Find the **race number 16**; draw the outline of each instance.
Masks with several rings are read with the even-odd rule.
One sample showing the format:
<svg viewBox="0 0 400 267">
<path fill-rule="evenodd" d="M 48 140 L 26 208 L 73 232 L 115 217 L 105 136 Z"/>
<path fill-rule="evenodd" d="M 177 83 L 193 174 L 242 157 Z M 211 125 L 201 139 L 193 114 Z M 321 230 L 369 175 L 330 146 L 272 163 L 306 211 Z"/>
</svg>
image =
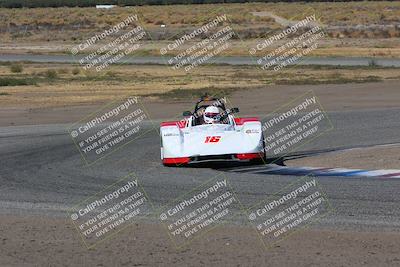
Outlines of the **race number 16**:
<svg viewBox="0 0 400 267">
<path fill-rule="evenodd" d="M 207 136 L 205 140 L 205 143 L 215 143 L 220 141 L 221 136 Z"/>
</svg>

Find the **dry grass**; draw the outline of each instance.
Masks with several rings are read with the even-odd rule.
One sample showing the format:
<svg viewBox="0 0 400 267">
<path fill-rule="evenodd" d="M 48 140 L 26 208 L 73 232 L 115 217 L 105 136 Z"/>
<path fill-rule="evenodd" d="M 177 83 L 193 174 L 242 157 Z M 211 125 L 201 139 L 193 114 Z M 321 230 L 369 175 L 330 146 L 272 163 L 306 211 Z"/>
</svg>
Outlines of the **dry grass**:
<svg viewBox="0 0 400 267">
<path fill-rule="evenodd" d="M 12 73 L 7 65 L 0 66 L 0 78 L 8 77 L 21 78 L 35 78 L 37 82 L 35 85 L 1 87 L 0 103 L 1 107 L 14 106 L 34 107 L 57 106 L 70 106 L 105 102 L 124 95 L 134 95 L 161 96 L 165 93 L 175 90 L 173 94 L 168 94 L 169 98 L 179 97 L 183 91 L 194 90 L 222 90 L 226 91 L 251 89 L 274 84 L 308 84 L 362 82 L 392 79 L 400 79 L 397 69 L 378 68 L 344 69 L 333 69 L 326 67 L 307 67 L 291 68 L 278 72 L 265 72 L 250 66 L 203 66 L 196 69 L 194 73 L 188 74 L 176 72 L 164 66 L 147 65 L 139 66 L 130 65 L 126 66 L 118 65 L 111 66 L 107 72 L 101 74 L 80 72 L 78 75 L 71 72 L 77 67 L 73 65 L 25 64 L 23 74 Z M 49 79 L 46 75 L 50 69 L 57 73 L 57 77 Z"/>
<path fill-rule="evenodd" d="M 208 15 L 220 9 L 230 15 L 231 21 L 235 24 L 246 26 L 251 25 L 261 25 L 274 23 L 270 18 L 265 18 L 252 15 L 251 12 L 258 11 L 269 11 L 286 18 L 298 18 L 315 12 L 323 23 L 330 25 L 340 24 L 344 25 L 371 24 L 391 24 L 399 22 L 400 12 L 400 2 L 382 1 L 380 2 L 348 2 L 326 3 L 293 3 L 257 3 L 213 5 L 195 5 L 143 6 L 132 8 L 118 7 L 111 10 L 104 10 L 92 8 L 45 8 L 23 9 L 0 9 L 2 15 L 0 19 L 1 24 L 13 23 L 17 25 L 43 25 L 47 24 L 58 26 L 81 24 L 94 25 L 100 28 L 116 24 L 136 11 L 142 15 L 142 21 L 145 26 L 153 26 L 158 27 L 162 24 L 181 26 L 186 25 L 200 25 Z"/>
<path fill-rule="evenodd" d="M 330 26 L 381 25 L 393 25 L 399 23 L 400 13 L 400 2 L 361 2 L 315 3 L 304 4 L 300 3 L 257 3 L 213 5 L 195 5 L 145 6 L 132 8 L 120 7 L 109 10 L 101 10 L 94 8 L 45 8 L 23 9 L 0 9 L 0 28 L 11 30 L 1 36 L 3 41 L 20 40 L 28 40 L 35 41 L 44 40 L 66 42 L 73 42 L 82 40 L 91 34 L 107 28 L 120 22 L 129 16 L 137 12 L 144 27 L 152 33 L 160 31 L 160 24 L 166 24 L 169 31 L 174 32 L 201 25 L 210 18 L 211 14 L 220 13 L 227 13 L 232 24 L 238 31 L 242 31 L 245 38 L 251 38 L 253 32 L 262 29 L 258 36 L 259 37 L 273 29 L 282 27 L 269 17 L 263 17 L 252 15 L 253 11 L 268 11 L 288 19 L 301 19 L 308 15 L 316 14 L 323 24 Z M 347 36 L 351 37 L 352 32 L 340 31 Z M 378 34 L 381 31 L 372 34 Z"/>
<path fill-rule="evenodd" d="M 400 57 L 400 28 L 391 26 L 400 24 L 400 2 L 384 2 L 361 2 L 311 3 L 306 4 L 300 3 L 256 3 L 213 5 L 195 5 L 149 6 L 131 8 L 119 7 L 109 10 L 101 10 L 93 8 L 45 8 L 23 9 L 0 9 L 0 38 L 2 42 L 0 49 L 1 53 L 64 53 L 69 52 L 70 47 L 122 21 L 130 15 L 138 14 L 141 22 L 154 41 L 147 40 L 142 47 L 136 54 L 141 55 L 159 55 L 160 47 L 165 46 L 166 40 L 183 31 L 190 31 L 206 22 L 217 14 L 226 13 L 235 32 L 241 37 L 242 41 L 234 40 L 232 48 L 226 51 L 221 55 L 248 55 L 248 47 L 255 44 L 257 38 L 263 38 L 275 30 L 283 28 L 270 17 L 255 16 L 251 12 L 260 11 L 267 11 L 291 20 L 301 19 L 308 15 L 315 14 L 327 28 L 327 38 L 320 40 L 318 49 L 311 52 L 310 56 L 371 56 Z M 384 29 L 377 29 L 372 25 L 386 25 Z M 354 28 L 358 25 L 371 26 L 371 28 Z M 161 28 L 160 24 L 166 24 L 167 28 Z M 181 46 L 182 50 L 188 46 Z M 182 51 L 178 49 L 176 53 Z"/>
</svg>

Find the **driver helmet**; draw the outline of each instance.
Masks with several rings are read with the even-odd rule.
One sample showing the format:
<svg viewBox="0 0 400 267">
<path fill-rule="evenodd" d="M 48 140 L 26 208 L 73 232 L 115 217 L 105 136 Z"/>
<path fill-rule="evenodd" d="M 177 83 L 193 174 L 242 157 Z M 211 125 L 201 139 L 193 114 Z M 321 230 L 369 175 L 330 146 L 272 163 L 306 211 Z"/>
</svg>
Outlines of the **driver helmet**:
<svg viewBox="0 0 400 267">
<path fill-rule="evenodd" d="M 203 116 L 204 121 L 206 124 L 219 123 L 221 118 L 220 117 L 220 113 L 218 108 L 214 106 L 208 106 L 205 110 Z"/>
</svg>

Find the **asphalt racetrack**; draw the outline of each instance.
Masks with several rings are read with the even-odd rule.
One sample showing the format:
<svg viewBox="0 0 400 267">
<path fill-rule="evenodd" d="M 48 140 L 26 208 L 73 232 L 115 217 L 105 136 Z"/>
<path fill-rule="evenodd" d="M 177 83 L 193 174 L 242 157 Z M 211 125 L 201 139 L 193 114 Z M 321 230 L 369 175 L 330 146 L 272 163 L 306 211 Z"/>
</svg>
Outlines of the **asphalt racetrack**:
<svg viewBox="0 0 400 267">
<path fill-rule="evenodd" d="M 12 62 L 15 61 L 22 61 L 52 63 L 71 63 L 78 62 L 82 57 L 78 56 L 64 55 L 40 55 L 20 54 L 22 55 L 14 54 L 6 54 L 1 56 L 0 61 Z M 364 57 L 307 57 L 307 59 L 300 59 L 298 64 L 303 65 L 322 65 L 345 66 L 368 66 L 370 58 Z M 255 65 L 256 61 L 252 58 L 247 56 L 236 56 L 231 57 L 216 57 L 211 59 L 210 63 L 216 64 L 239 65 Z M 124 63 L 133 64 L 166 64 L 168 57 L 147 56 L 145 57 L 136 56 L 134 57 L 127 57 L 124 61 Z M 376 64 L 380 66 L 391 67 L 399 67 L 400 63 L 398 59 L 393 58 L 376 58 Z"/>
<path fill-rule="evenodd" d="M 68 216 L 67 210 L 80 201 L 95 194 L 118 179 L 132 172 L 136 175 L 155 207 L 154 211 L 148 213 L 146 219 L 157 222 L 158 210 L 174 199 L 213 177 L 223 174 L 229 179 L 243 205 L 248 207 L 270 195 L 274 194 L 287 184 L 299 178 L 295 176 L 243 173 L 236 173 L 214 168 L 168 168 L 161 165 L 160 158 L 160 145 L 158 131 L 152 128 L 149 133 L 91 166 L 85 166 L 67 131 L 68 124 L 48 124 L 46 125 L 13 126 L 0 128 L 0 184 L 0 214 L 39 215 L 64 218 Z M 332 212 L 310 227 L 317 228 L 325 228 L 341 230 L 352 229 L 375 229 L 396 231 L 400 224 L 400 210 L 399 179 L 327 177 L 316 177 L 333 208 Z M 323 149 L 337 149 L 384 144 L 400 143 L 399 127 L 400 123 L 398 116 L 400 109 L 329 112 L 334 129 L 305 146 L 296 154 L 307 153 Z M 246 222 L 238 220 L 230 223 L 241 224 Z M 146 123 L 150 129 L 152 124 Z"/>
</svg>

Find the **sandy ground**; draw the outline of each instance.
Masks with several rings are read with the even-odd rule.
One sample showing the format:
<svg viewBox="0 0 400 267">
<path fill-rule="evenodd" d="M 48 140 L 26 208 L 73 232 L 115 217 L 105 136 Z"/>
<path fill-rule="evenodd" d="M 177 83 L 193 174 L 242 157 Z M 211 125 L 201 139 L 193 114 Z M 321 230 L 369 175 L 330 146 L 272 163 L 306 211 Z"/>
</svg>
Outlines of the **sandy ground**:
<svg viewBox="0 0 400 267">
<path fill-rule="evenodd" d="M 361 266 L 394 266 L 400 264 L 400 257 L 398 253 L 400 246 L 399 240 L 400 234 L 396 232 L 332 232 L 328 230 L 300 230 L 285 240 L 268 249 L 261 244 L 254 229 L 248 227 L 230 226 L 219 227 L 193 242 L 188 246 L 179 250 L 175 248 L 165 231 L 160 225 L 147 223 L 133 224 L 115 236 L 101 243 L 90 250 L 83 246 L 70 221 L 61 218 L 27 217 L 2 216 L 0 227 L 1 239 L 0 266 L 70 266 L 74 265 L 97 266 Z"/>
<path fill-rule="evenodd" d="M 246 114 L 268 114 L 265 112 L 271 112 L 286 104 L 295 98 L 312 90 L 325 110 L 330 111 L 360 110 L 365 109 L 394 108 L 399 107 L 398 102 L 400 98 L 400 92 L 398 88 L 399 81 L 384 81 L 386 82 L 355 84 L 356 83 L 341 84 L 305 85 L 282 85 L 268 86 L 259 89 L 239 92 L 234 93 L 230 99 L 233 104 L 237 104 Z"/>
<path fill-rule="evenodd" d="M 240 107 L 240 116 L 256 115 L 262 118 L 294 99 L 312 90 L 318 98 L 320 103 L 326 111 L 336 111 L 390 108 L 398 108 L 399 104 L 400 94 L 398 87 L 399 82 L 395 80 L 377 83 L 310 85 L 281 85 L 267 86 L 257 89 L 251 89 L 235 92 L 227 98 L 230 105 Z M 94 105 L 74 106 L 70 105 L 58 107 L 28 108 L 19 106 L 13 107 L 0 107 L 0 126 L 9 126 L 39 124 L 60 123 L 74 123 L 108 103 L 109 102 Z M 182 111 L 187 110 L 192 110 L 197 99 L 181 100 L 183 101 L 158 100 L 147 98 L 141 99 L 149 114 L 151 119 L 155 120 L 176 118 L 181 117 Z"/>
<path fill-rule="evenodd" d="M 369 148 L 360 148 L 338 152 L 323 154 L 294 160 L 286 161 L 286 165 L 291 166 L 303 166 L 320 167 L 343 168 L 367 169 L 371 170 L 376 169 L 400 169 L 400 145 L 388 146 Z"/>
</svg>

